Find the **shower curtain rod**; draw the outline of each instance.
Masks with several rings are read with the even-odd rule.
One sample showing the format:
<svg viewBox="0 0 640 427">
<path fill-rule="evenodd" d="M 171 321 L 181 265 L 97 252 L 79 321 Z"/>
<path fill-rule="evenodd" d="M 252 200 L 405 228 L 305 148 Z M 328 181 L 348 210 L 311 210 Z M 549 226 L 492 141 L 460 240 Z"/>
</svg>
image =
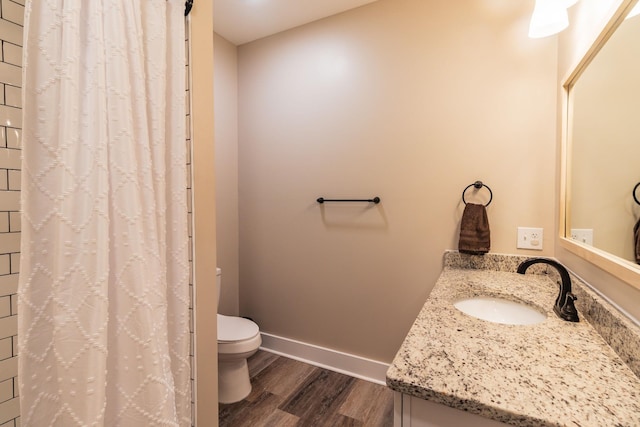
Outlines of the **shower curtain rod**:
<svg viewBox="0 0 640 427">
<path fill-rule="evenodd" d="M 189 14 L 192 8 L 194 0 L 186 0 L 185 5 L 185 14 L 184 12 L 185 17 Z"/>
</svg>

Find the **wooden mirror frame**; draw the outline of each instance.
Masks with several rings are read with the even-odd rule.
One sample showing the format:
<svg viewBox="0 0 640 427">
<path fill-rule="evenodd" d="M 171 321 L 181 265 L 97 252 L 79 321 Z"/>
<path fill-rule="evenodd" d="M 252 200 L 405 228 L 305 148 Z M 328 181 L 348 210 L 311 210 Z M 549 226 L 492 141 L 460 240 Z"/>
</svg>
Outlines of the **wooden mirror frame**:
<svg viewBox="0 0 640 427">
<path fill-rule="evenodd" d="M 640 290 L 640 266 L 604 251 L 568 238 L 566 237 L 570 228 L 571 200 L 571 160 L 569 156 L 572 146 L 572 88 L 582 73 L 624 20 L 626 16 L 639 0 L 619 0 L 613 10 L 606 24 L 584 55 L 572 69 L 562 83 L 562 132 L 560 184 L 559 243 L 562 247 L 621 280 Z"/>
</svg>

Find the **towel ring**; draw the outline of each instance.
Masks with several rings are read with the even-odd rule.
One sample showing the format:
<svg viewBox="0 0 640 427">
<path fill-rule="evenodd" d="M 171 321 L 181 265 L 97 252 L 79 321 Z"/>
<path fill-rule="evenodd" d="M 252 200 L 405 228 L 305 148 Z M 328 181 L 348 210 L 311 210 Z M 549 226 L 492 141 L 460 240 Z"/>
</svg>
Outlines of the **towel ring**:
<svg viewBox="0 0 640 427">
<path fill-rule="evenodd" d="M 640 186 L 640 182 L 637 184 L 636 184 L 633 190 L 633 197 L 636 203 L 640 205 L 640 201 L 637 196 L 636 193 L 637 190 Z"/>
<path fill-rule="evenodd" d="M 465 199 L 465 194 L 468 189 L 472 187 L 473 187 L 477 190 L 481 189 L 483 187 L 487 188 L 490 194 L 490 198 L 488 202 L 483 206 L 487 207 L 492 202 L 493 194 L 491 189 L 485 184 L 481 181 L 477 181 L 467 186 L 463 191 L 462 196 L 462 200 L 465 205 L 467 204 L 466 200 Z M 637 188 L 640 183 L 635 187 Z M 634 193 L 634 199 L 635 197 L 635 191 Z"/>
</svg>

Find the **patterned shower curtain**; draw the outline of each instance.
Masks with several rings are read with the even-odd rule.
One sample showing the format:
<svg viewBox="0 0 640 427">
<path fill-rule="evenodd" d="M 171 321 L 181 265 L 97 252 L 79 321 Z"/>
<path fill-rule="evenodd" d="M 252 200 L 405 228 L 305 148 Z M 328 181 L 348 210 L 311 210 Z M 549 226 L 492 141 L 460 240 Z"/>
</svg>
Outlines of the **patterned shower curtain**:
<svg viewBox="0 0 640 427">
<path fill-rule="evenodd" d="M 22 426 L 186 426 L 191 424 L 189 342 L 188 244 L 186 190 L 184 0 L 27 0 L 25 7 L 25 28 L 23 92 L 22 247 L 19 293 L 19 389 Z"/>
</svg>

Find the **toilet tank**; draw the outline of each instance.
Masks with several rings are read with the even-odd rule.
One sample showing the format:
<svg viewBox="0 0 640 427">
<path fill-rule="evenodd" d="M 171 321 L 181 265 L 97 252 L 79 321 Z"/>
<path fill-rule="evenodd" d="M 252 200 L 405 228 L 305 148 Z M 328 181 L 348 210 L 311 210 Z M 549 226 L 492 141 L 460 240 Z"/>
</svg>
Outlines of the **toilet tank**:
<svg viewBox="0 0 640 427">
<path fill-rule="evenodd" d="M 219 309 L 220 298 L 221 294 L 221 270 L 222 269 L 218 268 L 216 270 L 216 276 L 217 296 L 217 303 Z"/>
</svg>

